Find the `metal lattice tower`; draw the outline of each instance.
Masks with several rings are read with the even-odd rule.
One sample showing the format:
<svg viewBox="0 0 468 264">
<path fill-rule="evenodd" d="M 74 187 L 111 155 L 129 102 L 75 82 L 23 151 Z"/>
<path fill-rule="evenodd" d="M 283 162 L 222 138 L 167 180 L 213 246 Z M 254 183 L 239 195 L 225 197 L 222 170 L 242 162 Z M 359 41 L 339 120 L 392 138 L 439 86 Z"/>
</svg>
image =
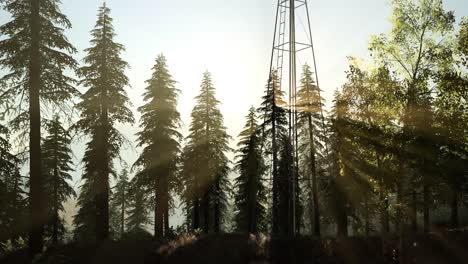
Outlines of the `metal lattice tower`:
<svg viewBox="0 0 468 264">
<path fill-rule="evenodd" d="M 308 0 L 278 0 L 277 6 L 274 36 L 269 75 L 269 91 L 277 89 L 273 80 L 275 72 L 279 80 L 279 84 L 288 97 L 288 101 L 285 107 L 288 112 L 288 134 L 291 147 L 289 153 L 288 180 L 288 192 L 290 197 L 288 197 L 288 236 L 296 236 L 296 202 L 298 178 L 298 137 L 297 120 L 298 116 L 297 97 L 297 67 L 302 62 L 312 64 L 315 74 L 316 82 L 319 92 L 320 90 L 312 32 L 309 11 Z M 277 170 L 276 167 L 278 163 L 277 158 L 273 154 L 273 179 Z M 277 149 L 277 138 L 272 139 L 273 152 L 276 153 Z M 323 109 L 320 109 L 323 123 L 324 121 Z M 277 217 L 277 212 L 273 211 L 273 218 Z M 273 202 L 277 199 L 273 196 Z M 304 25 L 303 20 L 307 21 Z"/>
</svg>

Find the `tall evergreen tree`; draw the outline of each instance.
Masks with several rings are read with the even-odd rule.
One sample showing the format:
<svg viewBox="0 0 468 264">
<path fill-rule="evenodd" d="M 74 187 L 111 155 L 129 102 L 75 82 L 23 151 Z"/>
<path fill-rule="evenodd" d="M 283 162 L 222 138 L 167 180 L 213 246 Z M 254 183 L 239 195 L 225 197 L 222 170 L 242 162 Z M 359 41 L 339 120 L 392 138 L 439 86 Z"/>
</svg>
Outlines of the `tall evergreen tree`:
<svg viewBox="0 0 468 264">
<path fill-rule="evenodd" d="M 136 176 L 137 182 L 141 188 L 155 195 L 155 218 L 154 222 L 155 228 L 155 237 L 161 237 L 167 235 L 169 228 L 169 209 L 171 201 L 170 193 L 174 186 L 176 178 L 177 166 L 180 150 L 180 144 L 181 135 L 178 131 L 180 124 L 180 115 L 176 108 L 177 106 L 177 99 L 179 91 L 175 87 L 175 82 L 169 72 L 165 57 L 161 54 L 156 60 L 151 79 L 145 81 L 148 85 L 144 94 L 145 105 L 138 109 L 142 114 L 140 127 L 142 131 L 138 133 L 138 146 L 144 148 L 142 153 L 134 165 L 140 169 Z"/>
<path fill-rule="evenodd" d="M 192 225 L 194 229 L 202 228 L 206 233 L 211 231 L 216 232 L 220 232 L 223 219 L 226 211 L 228 200 L 228 192 L 230 189 L 230 185 L 228 177 L 229 169 L 229 161 L 225 153 L 231 151 L 228 145 L 230 138 L 223 123 L 223 116 L 218 108 L 219 102 L 215 97 L 215 89 L 212 84 L 211 73 L 205 72 L 202 82 L 200 94 L 195 98 L 197 103 L 193 110 L 191 115 L 192 121 L 190 127 L 190 133 L 187 139 L 187 144 L 184 149 L 183 169 L 184 173 L 183 177 L 186 184 L 185 194 L 186 202 L 191 212 L 187 215 L 193 218 L 193 224 Z"/>
<path fill-rule="evenodd" d="M 60 117 L 56 116 L 46 124 L 48 135 L 43 141 L 42 150 L 43 159 L 42 163 L 45 182 L 46 197 L 49 202 L 47 208 L 49 219 L 46 229 L 52 238 L 52 243 L 56 245 L 62 240 L 65 232 L 64 220 L 59 214 L 64 211 L 63 204 L 70 198 L 76 196 L 74 189 L 69 183 L 72 179 L 70 173 L 74 170 L 71 168 L 72 164 L 71 137 L 68 131 L 62 126 Z"/>
<path fill-rule="evenodd" d="M 307 182 L 307 186 L 309 191 L 309 206 L 312 217 L 310 217 L 311 230 L 315 236 L 320 236 L 320 209 L 318 179 L 318 174 L 320 171 L 318 167 L 318 160 L 322 157 L 324 149 L 323 142 L 325 142 L 324 133 L 323 99 L 320 94 L 320 90 L 315 83 L 310 66 L 306 64 L 303 68 L 302 77 L 300 83 L 300 88 L 297 94 L 298 98 L 298 116 L 299 138 L 300 144 L 299 149 L 300 153 L 300 169 L 301 173 L 304 177 L 304 182 Z"/>
<path fill-rule="evenodd" d="M 252 107 L 249 111 L 244 129 L 239 135 L 237 162 L 235 168 L 239 174 L 235 181 L 235 204 L 237 209 L 235 218 L 237 230 L 250 233 L 267 232 L 267 190 L 264 178 L 266 168 L 261 153 L 261 143 L 259 127 L 257 121 L 256 109 Z"/>
<path fill-rule="evenodd" d="M 24 234 L 25 220 L 27 206 L 27 202 L 24 189 L 24 182 L 19 170 L 20 159 L 11 152 L 11 146 L 9 142 L 8 129 L 0 124 L 0 243 L 4 243 L 8 240 L 15 240 Z"/>
<path fill-rule="evenodd" d="M 79 200 L 80 210 L 78 214 L 76 224 L 81 227 L 87 225 L 92 227 L 94 222 L 96 241 L 101 241 L 109 238 L 109 196 L 110 192 L 109 177 L 113 170 L 113 160 L 118 157 L 120 148 L 123 143 L 123 137 L 116 128 L 117 123 L 134 123 L 133 115 L 129 107 L 130 103 L 124 88 L 130 84 L 125 72 L 128 64 L 121 58 L 121 54 L 124 50 L 124 46 L 114 41 L 115 35 L 110 14 L 110 9 L 104 4 L 99 8 L 97 22 L 95 27 L 91 32 L 92 37 L 91 47 L 85 50 L 87 54 L 84 60 L 85 66 L 79 69 L 79 73 L 82 78 L 80 84 L 89 89 L 82 95 L 81 100 L 77 107 L 81 112 L 81 118 L 76 125 L 79 130 L 90 137 L 83 160 L 85 167 L 83 178 L 85 182 Z M 88 219 L 95 212 L 94 221 L 80 223 L 83 220 Z M 91 214 L 85 217 L 86 212 Z M 91 197 L 92 202 L 88 201 Z"/>
<path fill-rule="evenodd" d="M 279 229 L 279 225 L 278 221 L 279 217 L 278 202 L 279 183 L 278 178 L 279 177 L 278 168 L 279 155 L 282 141 L 281 139 L 287 134 L 287 111 L 285 108 L 286 104 L 283 98 L 284 94 L 281 90 L 281 85 L 276 71 L 273 71 L 266 87 L 265 96 L 264 94 L 262 103 L 258 110 L 262 122 L 261 126 L 263 142 L 262 143 L 264 146 L 262 155 L 271 157 L 271 162 L 265 162 L 271 168 L 272 174 L 272 212 L 271 216 L 272 222 L 272 234 L 278 234 Z"/>
<path fill-rule="evenodd" d="M 120 174 L 114 187 L 114 191 L 112 195 L 111 208 L 111 229 L 113 232 L 115 238 L 121 238 L 126 231 L 125 225 L 126 221 L 126 212 L 128 211 L 129 187 L 128 172 L 128 168 L 123 168 Z"/>
<path fill-rule="evenodd" d="M 7 37 L 0 41 L 0 65 L 11 71 L 2 77 L 2 81 L 8 84 L 8 89 L 2 93 L 1 101 L 7 100 L 15 103 L 16 116 L 12 123 L 17 130 L 29 127 L 30 194 L 31 228 L 29 243 L 31 256 L 42 251 L 44 226 L 47 217 L 46 212 L 46 201 L 44 197 L 44 182 L 41 164 L 41 102 L 61 104 L 78 93 L 72 86 L 74 80 L 64 74 L 66 69 L 75 69 L 78 63 L 69 55 L 75 52 L 75 49 L 64 35 L 64 29 L 71 28 L 71 23 L 59 8 L 60 0 L 33 0 L 29 1 L 19 0 L 2 0 L 3 8 L 12 15 L 12 20 L 0 27 L 0 35 Z"/>
</svg>

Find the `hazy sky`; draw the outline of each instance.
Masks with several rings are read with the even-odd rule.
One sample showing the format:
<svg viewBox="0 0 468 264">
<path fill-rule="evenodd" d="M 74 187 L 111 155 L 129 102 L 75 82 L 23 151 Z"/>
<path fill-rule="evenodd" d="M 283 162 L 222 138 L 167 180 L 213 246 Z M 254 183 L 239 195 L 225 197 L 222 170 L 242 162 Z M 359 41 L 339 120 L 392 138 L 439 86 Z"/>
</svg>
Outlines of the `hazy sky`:
<svg viewBox="0 0 468 264">
<path fill-rule="evenodd" d="M 257 106 L 264 91 L 268 73 L 277 0 L 110 0 L 106 3 L 111 9 L 118 41 L 127 47 L 123 57 L 132 67 L 127 71 L 132 87 L 128 92 L 135 109 L 143 103 L 141 99 L 146 80 L 150 77 L 152 67 L 158 54 L 165 53 L 172 74 L 181 92 L 179 106 L 185 131 L 190 122 L 190 113 L 194 104 L 193 98 L 198 94 L 202 74 L 206 69 L 212 73 L 214 84 L 217 89 L 217 96 L 222 103 L 221 108 L 229 134 L 235 139 L 243 126 L 248 109 L 253 105 Z M 391 28 L 388 19 L 390 12 L 387 0 L 309 0 L 310 12 L 321 84 L 326 100 L 330 104 L 332 92 L 344 83 L 347 66 L 346 56 L 366 57 L 367 45 L 371 34 L 385 33 Z M 81 51 L 89 46 L 90 36 L 89 32 L 95 24 L 97 10 L 103 1 L 91 0 L 63 0 L 62 9 L 72 22 L 73 28 L 65 32 L 73 44 Z M 444 0 L 446 10 L 455 10 L 457 18 L 468 15 L 468 0 Z M 126 135 L 132 140 L 139 126 L 138 125 L 121 127 Z M 136 157 L 135 150 L 125 150 L 124 157 L 129 164 L 133 163 Z M 82 146 L 75 146 L 76 156 L 81 159 Z M 5 22 L 9 17 L 1 11 L 0 22 Z M 83 53 L 81 52 L 75 57 L 81 60 Z M 80 178 L 77 172 L 76 181 Z"/>
</svg>

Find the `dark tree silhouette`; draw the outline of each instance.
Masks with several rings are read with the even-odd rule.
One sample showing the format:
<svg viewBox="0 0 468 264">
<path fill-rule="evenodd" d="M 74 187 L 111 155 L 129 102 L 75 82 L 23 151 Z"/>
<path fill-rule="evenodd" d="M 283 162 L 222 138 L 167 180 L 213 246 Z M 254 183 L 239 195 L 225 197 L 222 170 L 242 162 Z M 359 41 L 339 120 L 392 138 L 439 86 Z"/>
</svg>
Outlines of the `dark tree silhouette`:
<svg viewBox="0 0 468 264">
<path fill-rule="evenodd" d="M 73 179 L 70 173 L 74 170 L 70 167 L 74 164 L 72 162 L 71 137 L 69 133 L 62 125 L 59 117 L 55 116 L 53 119 L 45 123 L 48 135 L 43 141 L 42 148 L 42 154 L 43 158 L 42 163 L 45 183 L 46 197 L 49 202 L 47 208 L 49 219 L 46 229 L 52 238 L 52 242 L 55 246 L 62 240 L 65 232 L 64 221 L 60 214 L 64 209 L 63 205 L 68 199 L 77 196 L 69 182 Z"/>
<path fill-rule="evenodd" d="M 237 230 L 254 234 L 260 232 L 266 232 L 268 225 L 267 212 L 268 206 L 267 193 L 267 189 L 264 178 L 266 169 L 263 158 L 261 155 L 261 138 L 260 140 L 261 131 L 257 123 L 256 109 L 252 107 L 249 111 L 244 129 L 239 135 L 239 140 L 237 154 L 236 158 L 237 160 L 235 168 L 239 174 L 235 181 L 235 204 L 237 209 L 235 218 Z"/>
<path fill-rule="evenodd" d="M 95 229 L 97 242 L 109 238 L 109 196 L 110 192 L 109 177 L 113 170 L 113 159 L 118 157 L 120 148 L 123 143 L 123 137 L 115 127 L 116 123 L 134 123 L 133 115 L 129 107 L 130 103 L 124 88 L 130 84 L 125 72 L 128 65 L 119 55 L 124 51 L 124 46 L 113 41 L 115 36 L 109 9 L 105 4 L 99 8 L 96 26 L 91 32 L 92 37 L 91 47 L 85 50 L 87 54 L 84 60 L 85 65 L 79 69 L 79 73 L 82 78 L 80 84 L 89 89 L 82 96 L 77 108 L 81 111 L 81 119 L 77 122 L 76 126 L 81 132 L 90 137 L 83 160 L 85 167 L 83 178 L 86 182 L 82 189 L 79 214 L 76 225 L 92 225 L 91 222 L 79 223 L 85 219 L 84 214 L 93 212 L 93 208 L 83 208 L 94 203 L 95 221 Z M 91 197 L 93 202 L 88 201 Z"/>
<path fill-rule="evenodd" d="M 300 144 L 299 148 L 301 160 L 300 161 L 300 171 L 306 183 L 305 187 L 309 190 L 308 205 L 310 216 L 311 232 L 316 236 L 320 237 L 320 205 L 318 187 L 319 160 L 323 155 L 325 138 L 323 108 L 323 99 L 320 94 L 319 88 L 316 86 L 310 66 L 304 65 L 300 86 L 298 93 L 298 116 L 299 136 Z"/>
<path fill-rule="evenodd" d="M 283 98 L 284 94 L 281 90 L 281 85 L 279 82 L 277 73 L 273 72 L 267 85 L 265 94 L 261 105 L 258 110 L 261 119 L 263 123 L 261 125 L 262 135 L 264 142 L 261 142 L 264 146 L 262 155 L 270 157 L 271 155 L 271 165 L 268 160 L 265 164 L 271 166 L 272 176 L 272 212 L 271 216 L 272 224 L 272 234 L 278 234 L 279 228 L 279 214 L 278 203 L 279 181 L 278 165 L 280 145 L 282 141 L 281 138 L 287 135 L 287 112 L 283 107 L 287 106 Z"/>
<path fill-rule="evenodd" d="M 125 225 L 126 221 L 126 212 L 128 211 L 129 187 L 128 170 L 127 168 L 123 168 L 119 175 L 116 183 L 114 187 L 113 186 L 114 191 L 112 194 L 111 204 L 110 208 L 111 214 L 110 219 L 111 225 L 111 229 L 114 237 L 119 238 L 123 236 L 126 231 Z"/>
<path fill-rule="evenodd" d="M 129 190 L 128 203 L 128 208 L 127 212 L 128 216 L 126 219 L 126 223 L 127 229 L 129 233 L 146 233 L 145 229 L 146 225 L 151 224 L 148 214 L 148 208 L 152 204 L 146 196 L 145 198 L 145 192 L 135 182 L 135 177 L 130 186 Z"/>
<path fill-rule="evenodd" d="M 14 105 L 16 116 L 12 121 L 13 128 L 20 130 L 29 127 L 30 195 L 31 227 L 29 242 L 31 256 L 41 252 L 43 245 L 44 224 L 47 218 L 46 201 L 44 195 L 44 182 L 41 164 L 41 101 L 59 105 L 78 93 L 72 86 L 74 80 L 64 74 L 65 69 L 76 69 L 77 62 L 69 55 L 75 52 L 75 49 L 64 35 L 64 29 L 70 28 L 71 24 L 65 15 L 61 13 L 58 0 L 34 0 L 30 1 L 14 0 L 1 1 L 5 10 L 11 14 L 13 19 L 0 27 L 0 32 L 5 38 L 0 41 L 0 54 L 2 67 L 10 71 L 2 77 L 2 82 L 9 84 L 7 89 L 1 95 L 0 101 L 11 101 Z"/>
<path fill-rule="evenodd" d="M 24 235 L 24 230 L 26 217 L 27 201 L 25 197 L 24 183 L 23 176 L 21 175 L 19 170 L 20 160 L 17 156 L 13 154 L 9 140 L 9 134 L 7 128 L 0 124 L 0 224 L 0 243 L 4 243 L 8 240 L 15 240 Z"/>
<path fill-rule="evenodd" d="M 183 180 L 186 186 L 185 191 L 186 204 L 189 208 L 188 217 L 193 219 L 191 222 L 194 229 L 202 228 L 206 233 L 211 231 L 216 232 L 221 231 L 221 227 L 227 206 L 228 192 L 230 189 L 230 185 L 228 177 L 229 169 L 229 161 L 225 153 L 231 151 L 228 145 L 229 138 L 223 123 L 223 117 L 218 108 L 219 102 L 215 97 L 215 89 L 213 86 L 210 73 L 206 72 L 203 77 L 200 94 L 195 98 L 197 103 L 193 110 L 191 115 L 192 121 L 190 127 L 190 133 L 187 139 L 187 143 L 184 149 L 183 170 Z"/>
<path fill-rule="evenodd" d="M 176 108 L 177 106 L 177 99 L 179 91 L 175 87 L 175 82 L 169 72 L 165 57 L 161 54 L 156 60 L 151 79 L 145 81 L 148 85 L 144 94 L 145 105 L 138 109 L 142 114 L 140 127 L 142 131 L 138 133 L 138 146 L 144 148 L 142 153 L 134 165 L 140 169 L 136 176 L 136 184 L 146 191 L 148 195 L 153 193 L 155 197 L 155 219 L 154 221 L 156 237 L 163 237 L 167 235 L 169 230 L 169 209 L 171 201 L 171 197 L 170 193 L 174 186 L 176 180 L 177 166 L 180 151 L 180 147 L 179 143 L 182 137 L 178 130 L 180 126 L 180 115 Z"/>
</svg>

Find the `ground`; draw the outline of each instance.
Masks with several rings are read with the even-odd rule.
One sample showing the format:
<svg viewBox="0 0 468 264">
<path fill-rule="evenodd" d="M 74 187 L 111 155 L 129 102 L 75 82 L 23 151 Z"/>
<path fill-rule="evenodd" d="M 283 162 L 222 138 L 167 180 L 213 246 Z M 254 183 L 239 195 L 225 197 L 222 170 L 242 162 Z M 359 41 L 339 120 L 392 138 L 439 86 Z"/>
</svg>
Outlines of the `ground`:
<svg viewBox="0 0 468 264">
<path fill-rule="evenodd" d="M 126 263 L 135 264 L 177 264 L 181 263 L 200 264 L 238 264 L 309 263 L 343 264 L 380 263 L 397 263 L 399 240 L 394 238 L 381 239 L 377 237 L 318 240 L 305 237 L 292 240 L 286 239 L 270 239 L 264 236 L 260 236 L 233 234 L 223 234 L 197 237 L 189 235 L 184 235 L 174 240 L 166 242 L 156 241 L 149 237 L 128 237 L 118 242 L 110 241 L 97 246 L 93 245 L 68 244 L 49 250 L 32 262 L 42 264 L 59 264 L 63 263 L 78 264 Z M 439 232 L 407 238 L 405 242 L 405 255 L 406 263 L 440 264 L 445 263 L 461 264 L 468 263 L 468 232 Z M 20 251 L 12 254 L 0 261 L 6 264 L 22 264 L 31 263 L 25 251 Z"/>
</svg>

